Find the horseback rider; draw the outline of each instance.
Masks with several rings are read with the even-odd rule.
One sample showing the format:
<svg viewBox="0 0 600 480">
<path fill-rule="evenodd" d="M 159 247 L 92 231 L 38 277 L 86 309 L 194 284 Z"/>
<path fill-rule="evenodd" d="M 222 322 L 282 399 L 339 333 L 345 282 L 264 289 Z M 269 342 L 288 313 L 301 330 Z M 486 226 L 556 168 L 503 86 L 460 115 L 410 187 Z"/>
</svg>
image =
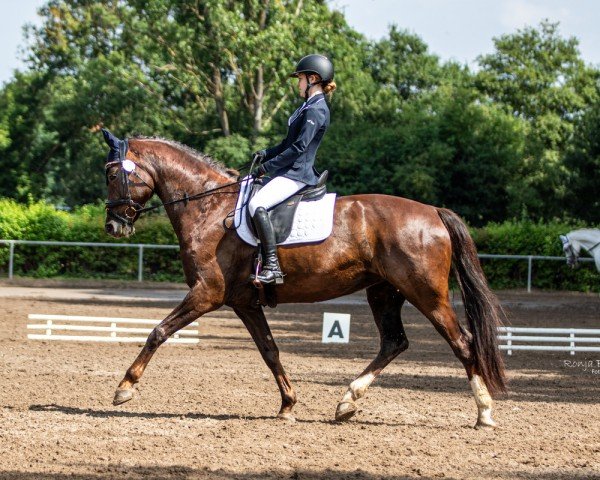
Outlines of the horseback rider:
<svg viewBox="0 0 600 480">
<path fill-rule="evenodd" d="M 262 271 L 256 278 L 263 283 L 283 283 L 283 275 L 278 260 L 274 229 L 268 214 L 268 209 L 280 203 L 308 185 L 313 186 L 317 184 L 318 177 L 314 168 L 315 156 L 324 134 L 330 122 L 330 114 L 325 98 L 325 94 L 331 94 L 336 88 L 333 65 L 327 57 L 321 55 L 313 54 L 304 57 L 299 61 L 294 72 L 289 76 L 298 78 L 299 95 L 306 100 L 288 119 L 288 132 L 286 137 L 279 145 L 254 153 L 260 164 L 255 173 L 256 177 L 267 176 L 271 179 L 250 201 L 248 208 L 266 257 Z"/>
</svg>

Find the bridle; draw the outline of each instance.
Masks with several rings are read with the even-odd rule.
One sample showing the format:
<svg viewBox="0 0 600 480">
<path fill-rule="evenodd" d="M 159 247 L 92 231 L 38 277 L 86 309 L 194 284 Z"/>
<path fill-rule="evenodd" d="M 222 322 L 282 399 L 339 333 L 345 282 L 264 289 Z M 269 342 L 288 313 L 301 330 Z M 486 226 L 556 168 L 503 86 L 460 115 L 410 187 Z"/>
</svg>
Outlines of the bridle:
<svg viewBox="0 0 600 480">
<path fill-rule="evenodd" d="M 185 193 L 183 198 L 163 203 L 149 207 L 145 207 L 139 203 L 134 201 L 131 196 L 130 185 L 135 185 L 130 179 L 131 174 L 135 175 L 151 192 L 151 197 L 154 192 L 154 187 L 148 184 L 136 171 L 138 168 L 146 173 L 151 177 L 149 172 L 131 160 L 125 158 L 128 151 L 128 142 L 126 138 L 125 140 L 120 141 L 118 150 L 112 150 L 109 154 L 109 160 L 105 165 L 105 174 L 107 186 L 109 182 L 108 171 L 117 164 L 121 175 L 121 183 L 122 197 L 116 200 L 107 200 L 105 203 L 108 217 L 113 219 L 125 226 L 132 227 L 137 218 L 143 213 L 173 204 L 181 203 L 183 202 L 186 206 L 189 201 L 193 201 L 214 194 L 218 193 L 218 191 L 228 187 L 241 184 L 245 179 L 241 179 L 206 191 L 191 195 Z M 124 216 L 118 214 L 113 211 L 114 207 L 125 205 L 128 207 L 124 210 Z M 250 171 L 252 171 L 257 160 L 256 155 L 251 164 Z M 238 193 L 237 192 L 222 192 L 220 193 Z"/>
<path fill-rule="evenodd" d="M 567 264 L 573 266 L 577 265 L 579 256 L 573 247 L 571 241 L 566 234 L 564 235 L 560 235 L 560 238 L 563 244 L 563 250 L 567 256 Z M 600 246 L 600 242 L 598 242 L 589 248 L 583 246 L 584 249 L 591 254 L 593 250 Z"/>
<path fill-rule="evenodd" d="M 575 251 L 568 236 L 566 235 L 560 235 L 560 238 L 563 244 L 563 250 L 567 257 L 567 263 L 569 266 L 573 266 L 577 265 L 578 256 Z"/>
<path fill-rule="evenodd" d="M 136 185 L 129 179 L 132 172 L 151 192 L 151 196 L 154 192 L 154 187 L 150 186 L 135 170 L 139 168 L 146 171 L 130 160 L 126 159 L 126 155 L 128 150 L 128 141 L 125 139 L 119 143 L 119 151 L 116 159 L 106 163 L 105 170 L 106 184 L 109 185 L 109 177 L 108 172 L 113 166 L 118 165 L 121 178 L 121 187 L 122 197 L 116 200 L 107 200 L 105 204 L 107 212 L 107 216 L 123 224 L 131 227 L 139 215 L 144 210 L 144 206 L 133 200 L 131 196 L 130 185 Z M 125 204 L 127 207 L 124 211 L 122 216 L 113 211 L 114 208 Z"/>
</svg>

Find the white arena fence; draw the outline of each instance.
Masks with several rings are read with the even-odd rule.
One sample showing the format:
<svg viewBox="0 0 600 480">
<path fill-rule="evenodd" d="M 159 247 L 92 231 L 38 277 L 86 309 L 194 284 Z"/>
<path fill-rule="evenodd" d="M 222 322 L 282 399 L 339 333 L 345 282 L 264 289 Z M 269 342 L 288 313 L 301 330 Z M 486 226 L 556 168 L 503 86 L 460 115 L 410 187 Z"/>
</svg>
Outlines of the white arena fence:
<svg viewBox="0 0 600 480">
<path fill-rule="evenodd" d="M 14 259 L 14 254 L 15 246 L 20 245 L 32 245 L 66 247 L 97 247 L 120 248 L 133 248 L 138 250 L 138 272 L 137 279 L 139 282 L 143 281 L 143 273 L 144 249 L 179 249 L 179 245 L 138 244 L 87 242 L 69 242 L 47 241 L 11 240 L 0 239 L 0 245 L 8 245 L 9 251 L 8 279 L 13 279 Z M 484 259 L 504 259 L 528 261 L 527 291 L 531 293 L 533 262 L 536 260 L 551 261 L 559 261 L 566 262 L 565 257 L 559 256 L 516 255 L 515 255 L 478 254 L 479 258 Z M 594 258 L 579 258 L 579 262 L 593 262 Z"/>
<path fill-rule="evenodd" d="M 180 246 L 176 245 L 142 244 L 136 244 L 97 242 L 70 242 L 48 241 L 9 240 L 0 239 L 0 245 L 4 244 L 9 246 L 9 255 L 8 276 L 9 280 L 13 278 L 14 262 L 14 250 L 16 245 L 36 245 L 45 246 L 70 247 L 97 247 L 120 248 L 138 249 L 138 271 L 137 280 L 142 283 L 143 279 L 144 249 L 163 249 L 178 250 Z"/>
<path fill-rule="evenodd" d="M 577 352 L 600 352 L 600 329 L 551 328 L 502 327 L 499 327 L 499 349 L 507 351 L 508 355 L 512 355 L 513 351 L 519 350 L 542 351 L 568 351 L 572 356 Z"/>
<path fill-rule="evenodd" d="M 152 330 L 160 321 L 158 320 L 127 318 L 101 317 L 73 315 L 28 314 L 28 319 L 41 321 L 45 323 L 27 324 L 27 330 L 41 331 L 45 332 L 28 334 L 28 339 L 35 340 L 79 341 L 86 342 L 113 342 L 145 343 Z M 193 322 L 169 338 L 166 343 L 185 344 L 199 344 L 198 331 L 198 322 Z M 81 332 L 92 333 L 95 335 L 78 335 L 71 332 Z M 143 334 L 143 336 L 131 336 L 122 334 Z"/>
</svg>

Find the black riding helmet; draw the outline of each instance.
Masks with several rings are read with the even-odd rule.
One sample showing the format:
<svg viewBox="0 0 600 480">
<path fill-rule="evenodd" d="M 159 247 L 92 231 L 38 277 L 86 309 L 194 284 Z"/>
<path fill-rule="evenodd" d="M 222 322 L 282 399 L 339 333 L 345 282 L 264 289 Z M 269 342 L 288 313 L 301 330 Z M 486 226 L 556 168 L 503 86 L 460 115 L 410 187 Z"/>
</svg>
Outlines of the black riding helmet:
<svg viewBox="0 0 600 480">
<path fill-rule="evenodd" d="M 314 83 L 308 83 L 305 93 L 305 98 L 308 98 L 308 90 L 314 85 L 318 83 L 326 83 L 334 79 L 334 70 L 332 62 L 325 56 L 316 54 L 312 54 L 304 57 L 299 61 L 294 72 L 289 77 L 296 77 L 300 74 L 316 74 L 321 77 L 321 81 Z"/>
</svg>

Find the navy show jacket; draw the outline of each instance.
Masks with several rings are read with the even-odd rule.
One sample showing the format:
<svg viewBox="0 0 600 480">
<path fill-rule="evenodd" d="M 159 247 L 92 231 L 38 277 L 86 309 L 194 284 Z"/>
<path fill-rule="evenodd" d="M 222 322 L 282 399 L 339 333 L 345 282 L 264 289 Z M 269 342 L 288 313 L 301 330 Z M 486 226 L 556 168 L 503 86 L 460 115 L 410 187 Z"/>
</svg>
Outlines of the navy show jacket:
<svg viewBox="0 0 600 480">
<path fill-rule="evenodd" d="M 263 166 L 270 177 L 281 176 L 302 182 L 308 185 L 316 185 L 318 178 L 314 169 L 314 164 L 317 150 L 330 121 L 330 115 L 324 94 L 320 93 L 312 97 L 294 112 L 288 121 L 288 132 L 286 138 L 277 146 L 267 149 Z"/>
</svg>

